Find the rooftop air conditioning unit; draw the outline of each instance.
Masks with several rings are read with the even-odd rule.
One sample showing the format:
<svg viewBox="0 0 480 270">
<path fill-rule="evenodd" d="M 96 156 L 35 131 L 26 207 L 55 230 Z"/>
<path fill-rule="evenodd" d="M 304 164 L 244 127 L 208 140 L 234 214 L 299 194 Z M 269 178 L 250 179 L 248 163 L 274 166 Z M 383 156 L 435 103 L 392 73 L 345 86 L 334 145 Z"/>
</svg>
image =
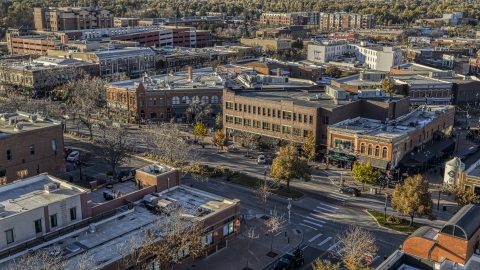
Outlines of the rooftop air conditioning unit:
<svg viewBox="0 0 480 270">
<path fill-rule="evenodd" d="M 50 183 L 45 185 L 44 184 L 44 188 L 45 192 L 50 193 L 56 190 L 57 189 L 57 185 L 54 183 Z"/>
<path fill-rule="evenodd" d="M 0 205 L 0 213 L 6 212 L 5 211 L 5 206 L 1 204 Z"/>
</svg>

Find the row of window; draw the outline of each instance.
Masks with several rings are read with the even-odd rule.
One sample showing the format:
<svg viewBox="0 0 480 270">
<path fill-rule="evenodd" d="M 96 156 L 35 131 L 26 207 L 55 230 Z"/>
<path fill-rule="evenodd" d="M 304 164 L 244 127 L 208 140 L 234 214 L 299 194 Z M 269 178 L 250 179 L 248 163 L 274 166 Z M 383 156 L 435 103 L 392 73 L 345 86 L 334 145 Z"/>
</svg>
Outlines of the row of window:
<svg viewBox="0 0 480 270">
<path fill-rule="evenodd" d="M 205 104 L 219 104 L 219 98 L 217 95 L 213 95 L 210 99 L 208 96 L 202 96 L 201 102 L 198 96 L 194 96 L 191 100 L 189 96 L 183 96 L 181 100 L 178 96 L 174 96 L 171 101 L 171 105 L 189 104 L 192 102 L 199 102 Z M 156 98 L 148 98 L 149 106 L 163 106 L 164 106 L 163 98 L 158 98 L 158 103 Z M 126 95 L 117 94 L 116 101 L 121 101 L 126 103 Z M 139 106 L 144 106 L 145 104 L 144 99 L 140 98 L 139 101 Z M 130 97 L 129 103 L 133 105 L 135 101 L 135 97 Z M 170 99 L 166 99 L 166 105 L 170 107 Z M 115 94 L 110 94 L 110 99 L 115 100 Z"/>
<path fill-rule="evenodd" d="M 226 102 L 225 107 L 226 109 L 255 114 L 259 115 L 268 116 L 275 118 L 281 118 L 287 120 L 291 120 L 306 123 L 313 124 L 314 120 L 313 115 L 310 115 L 298 113 L 292 113 L 291 111 L 279 110 L 272 109 L 258 106 L 253 106 L 244 104 L 240 104 L 231 102 Z"/>
<path fill-rule="evenodd" d="M 299 128 L 292 128 L 291 126 L 275 124 L 274 123 L 258 121 L 259 120 L 244 119 L 240 117 L 234 117 L 226 114 L 226 123 L 234 123 L 240 125 L 251 127 L 269 131 L 280 132 L 283 134 L 292 134 L 295 136 L 300 136 L 307 137 L 309 130 L 303 130 Z"/>
<path fill-rule="evenodd" d="M 12 151 L 11 149 L 7 149 L 6 152 L 7 160 L 12 160 Z M 35 145 L 33 144 L 31 144 L 29 148 L 30 149 L 30 153 L 32 156 L 35 155 Z M 55 151 L 57 150 L 56 144 L 56 140 L 54 138 L 52 141 L 52 150 Z"/>
<path fill-rule="evenodd" d="M 13 243 L 14 241 L 14 230 L 13 228 L 5 231 L 7 244 Z M 43 232 L 42 219 L 39 219 L 34 221 L 34 225 L 35 233 L 37 234 Z M 50 224 L 51 228 L 54 228 L 58 226 L 57 215 L 58 214 L 52 214 L 54 215 L 50 215 Z M 70 220 L 73 221 L 77 219 L 77 212 L 76 207 L 72 207 L 74 208 L 70 208 Z"/>
</svg>

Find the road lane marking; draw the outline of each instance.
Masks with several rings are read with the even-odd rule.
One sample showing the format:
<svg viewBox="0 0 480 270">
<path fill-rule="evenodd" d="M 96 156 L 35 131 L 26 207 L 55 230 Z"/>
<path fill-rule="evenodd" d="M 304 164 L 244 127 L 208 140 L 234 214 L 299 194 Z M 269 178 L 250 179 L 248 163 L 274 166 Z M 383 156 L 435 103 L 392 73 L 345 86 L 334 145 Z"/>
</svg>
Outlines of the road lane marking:
<svg viewBox="0 0 480 270">
<path fill-rule="evenodd" d="M 310 213 L 310 215 L 314 216 L 316 218 L 320 219 L 324 219 L 330 221 L 330 219 L 326 217 L 320 216 L 318 214 L 314 213 Z"/>
<path fill-rule="evenodd" d="M 316 241 L 315 240 L 323 234 L 320 233 L 308 240 L 310 242 Z"/>
<path fill-rule="evenodd" d="M 327 238 L 318 244 L 318 246 L 321 246 L 329 241 L 332 237 L 329 237 Z"/>
<path fill-rule="evenodd" d="M 327 222 L 311 217 L 308 216 L 305 218 L 310 219 L 311 219 L 318 222 L 326 224 L 325 223 Z"/>
<path fill-rule="evenodd" d="M 310 228 L 314 230 L 317 230 L 317 228 L 312 227 L 308 225 L 302 224 L 304 223 L 300 223 L 298 224 L 309 228 Z"/>
<path fill-rule="evenodd" d="M 317 206 L 316 208 L 320 209 L 324 211 L 326 211 L 331 213 L 335 213 L 335 211 L 325 208 Z"/>
<path fill-rule="evenodd" d="M 335 207 L 329 204 L 324 203 L 320 203 L 321 205 L 335 209 L 340 209 L 337 207 Z"/>
<path fill-rule="evenodd" d="M 308 220 L 303 220 L 303 222 L 309 223 L 315 225 L 316 226 L 323 227 L 323 225 L 319 224 L 316 223 Z"/>
<path fill-rule="evenodd" d="M 304 246 L 301 250 L 303 251 L 309 246 L 305 245 L 307 246 Z"/>
<path fill-rule="evenodd" d="M 313 211 L 323 214 L 331 216 L 334 216 L 331 214 L 327 213 L 314 209 Z"/>
<path fill-rule="evenodd" d="M 346 200 L 338 197 L 337 197 L 329 195 L 327 195 L 327 197 L 337 200 L 344 202 Z"/>
<path fill-rule="evenodd" d="M 339 241 L 333 245 L 329 248 L 328 247 L 327 251 L 331 251 L 343 242 Z"/>
<path fill-rule="evenodd" d="M 392 243 L 382 240 L 378 239 L 375 240 L 381 242 L 391 245 L 394 245 Z"/>
</svg>

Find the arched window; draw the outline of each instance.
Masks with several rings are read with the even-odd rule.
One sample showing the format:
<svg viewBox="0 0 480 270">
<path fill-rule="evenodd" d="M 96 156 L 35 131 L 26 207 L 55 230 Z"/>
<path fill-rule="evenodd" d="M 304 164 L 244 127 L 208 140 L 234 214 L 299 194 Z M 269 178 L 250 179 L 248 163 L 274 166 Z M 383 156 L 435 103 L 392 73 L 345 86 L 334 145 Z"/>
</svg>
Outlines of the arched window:
<svg viewBox="0 0 480 270">
<path fill-rule="evenodd" d="M 387 151 L 388 151 L 386 147 L 385 146 L 382 150 L 382 158 L 387 158 Z"/>
<path fill-rule="evenodd" d="M 144 106 L 144 102 L 143 98 L 140 98 L 139 101 L 140 106 Z"/>
<path fill-rule="evenodd" d="M 209 97 L 207 96 L 202 96 L 202 103 L 204 104 L 208 104 L 209 102 Z"/>
<path fill-rule="evenodd" d="M 368 155 L 372 155 L 373 148 L 371 144 L 369 144 L 368 147 Z"/>
<path fill-rule="evenodd" d="M 198 96 L 194 96 L 192 99 L 192 103 L 199 103 L 200 101 L 199 97 Z"/>
<path fill-rule="evenodd" d="M 365 154 L 365 149 L 366 151 L 365 146 L 365 145 L 363 142 L 361 145 L 360 152 L 363 154 Z"/>
<path fill-rule="evenodd" d="M 187 96 L 183 96 L 182 99 L 182 104 L 190 104 L 190 98 Z"/>
<path fill-rule="evenodd" d="M 381 147 L 377 146 L 375 148 L 375 156 L 380 156 L 380 148 Z"/>
<path fill-rule="evenodd" d="M 172 104 L 175 105 L 179 105 L 180 104 L 180 100 L 178 96 L 174 96 L 172 99 Z"/>
<path fill-rule="evenodd" d="M 214 95 L 211 97 L 211 103 L 216 104 L 220 101 L 219 100 L 218 96 Z"/>
</svg>

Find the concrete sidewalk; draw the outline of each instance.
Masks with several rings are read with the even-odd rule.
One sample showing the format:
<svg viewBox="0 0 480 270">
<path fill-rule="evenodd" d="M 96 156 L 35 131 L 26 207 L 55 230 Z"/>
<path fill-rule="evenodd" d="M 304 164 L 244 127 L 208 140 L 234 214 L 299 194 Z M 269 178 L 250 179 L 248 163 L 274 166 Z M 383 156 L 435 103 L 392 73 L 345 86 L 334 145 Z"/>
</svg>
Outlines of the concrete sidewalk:
<svg viewBox="0 0 480 270">
<path fill-rule="evenodd" d="M 248 257 L 248 267 L 253 270 L 259 270 L 263 269 L 277 260 L 285 253 L 299 246 L 303 241 L 303 235 L 296 225 L 292 224 L 287 225 L 282 233 L 273 237 L 273 252 L 279 254 L 273 258 L 265 255 L 270 252 L 271 236 L 264 233 L 265 226 L 262 218 L 252 218 L 241 224 L 241 231 L 238 237 L 232 241 L 228 242 L 228 246 L 211 255 L 207 258 L 201 258 L 185 264 L 175 269 L 188 270 L 208 270 L 212 269 L 233 270 L 240 270 L 246 268 L 247 264 L 247 255 Z M 255 228 L 255 233 L 259 238 L 249 240 L 244 233 L 251 227 Z M 284 236 L 286 231 L 287 237 Z"/>
</svg>

